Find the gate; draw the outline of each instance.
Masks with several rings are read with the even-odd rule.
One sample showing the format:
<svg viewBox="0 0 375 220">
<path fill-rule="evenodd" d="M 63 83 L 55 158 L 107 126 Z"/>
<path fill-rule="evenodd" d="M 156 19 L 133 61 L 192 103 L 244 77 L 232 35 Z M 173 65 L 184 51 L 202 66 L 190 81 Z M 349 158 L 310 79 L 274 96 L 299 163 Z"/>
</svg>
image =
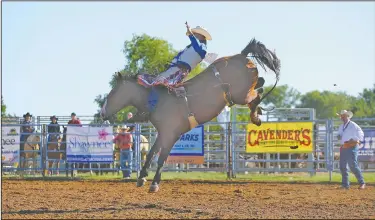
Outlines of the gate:
<svg viewBox="0 0 375 220">
<path fill-rule="evenodd" d="M 327 139 L 321 131 L 316 131 L 313 135 L 314 148 L 313 153 L 309 153 L 304 155 L 288 153 L 259 153 L 255 154 L 246 153 L 246 138 L 248 121 L 250 120 L 249 115 L 250 113 L 248 107 L 236 107 L 232 108 L 234 111 L 232 117 L 233 130 L 231 135 L 233 140 L 232 145 L 233 159 L 234 157 L 233 169 L 234 177 L 236 173 L 243 172 L 247 173 L 250 172 L 309 172 L 311 176 L 316 172 L 327 172 L 329 157 L 325 156 L 330 154 Z M 314 123 L 314 127 L 321 126 L 325 127 L 328 126 L 326 121 L 315 120 L 315 109 L 275 109 L 274 111 L 270 112 L 263 116 L 262 123 L 279 122 L 310 122 Z M 242 120 L 238 120 L 238 118 L 242 118 Z"/>
</svg>

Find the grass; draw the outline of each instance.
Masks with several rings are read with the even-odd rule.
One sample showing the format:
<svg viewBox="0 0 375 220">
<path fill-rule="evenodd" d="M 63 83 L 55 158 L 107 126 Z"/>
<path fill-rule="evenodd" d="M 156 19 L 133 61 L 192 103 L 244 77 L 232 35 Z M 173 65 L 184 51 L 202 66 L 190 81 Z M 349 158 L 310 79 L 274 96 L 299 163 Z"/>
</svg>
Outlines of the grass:
<svg viewBox="0 0 375 220">
<path fill-rule="evenodd" d="M 294 183 L 298 182 L 323 183 L 329 183 L 329 173 L 318 173 L 312 177 L 307 173 L 279 174 L 262 174 L 250 173 L 248 174 L 237 174 L 235 178 L 231 181 L 241 181 L 264 182 L 277 182 Z M 227 180 L 226 173 L 210 172 L 162 172 L 162 180 L 189 180 L 212 181 L 223 181 Z M 78 175 L 77 179 L 84 180 L 118 180 L 122 179 L 122 174 L 119 175 L 110 173 L 106 175 L 91 175 L 88 173 L 83 173 Z M 375 184 L 375 173 L 363 173 L 366 183 L 371 184 Z M 332 178 L 332 183 L 341 183 L 341 174 L 337 173 L 333 173 Z M 65 172 L 63 175 L 51 177 L 43 178 L 49 180 L 67 180 L 71 178 L 65 178 Z M 25 179 L 43 179 L 40 175 L 38 176 L 25 176 L 24 180 Z M 16 176 L 6 175 L 1 178 L 5 179 L 20 179 Z M 349 175 L 351 183 L 356 183 L 356 179 L 353 174 Z M 150 180 L 154 177 L 154 173 L 150 171 L 148 179 Z M 136 176 L 136 172 L 132 174 L 132 179 L 135 180 Z"/>
</svg>

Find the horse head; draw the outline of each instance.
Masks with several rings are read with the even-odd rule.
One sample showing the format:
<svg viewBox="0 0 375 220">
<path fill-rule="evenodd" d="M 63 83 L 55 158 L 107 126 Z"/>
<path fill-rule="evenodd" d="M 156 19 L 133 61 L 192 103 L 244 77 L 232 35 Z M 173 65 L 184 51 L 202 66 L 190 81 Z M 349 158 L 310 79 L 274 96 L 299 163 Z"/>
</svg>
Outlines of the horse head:
<svg viewBox="0 0 375 220">
<path fill-rule="evenodd" d="M 25 143 L 25 147 L 28 146 L 32 149 L 35 150 L 39 150 L 39 144 L 41 139 L 40 135 L 31 134 L 27 139 Z"/>
<path fill-rule="evenodd" d="M 114 87 L 107 96 L 103 105 L 100 112 L 100 116 L 105 120 L 109 119 L 111 117 L 119 111 L 126 106 L 132 105 L 136 105 L 139 98 L 140 92 L 142 92 L 142 88 L 137 84 L 136 76 L 124 76 L 119 72 L 114 76 L 116 83 Z"/>
</svg>

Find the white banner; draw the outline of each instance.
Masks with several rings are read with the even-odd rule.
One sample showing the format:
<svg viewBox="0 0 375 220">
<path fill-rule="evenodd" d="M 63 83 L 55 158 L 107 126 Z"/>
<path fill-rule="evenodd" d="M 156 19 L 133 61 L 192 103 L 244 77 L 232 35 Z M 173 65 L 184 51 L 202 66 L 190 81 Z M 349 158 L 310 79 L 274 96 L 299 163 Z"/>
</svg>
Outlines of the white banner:
<svg viewBox="0 0 375 220">
<path fill-rule="evenodd" d="M 67 162 L 113 162 L 113 134 L 113 126 L 103 127 L 87 127 L 67 126 Z"/>
<path fill-rule="evenodd" d="M 2 145 L 1 143 L 2 151 L 2 162 L 6 165 L 15 166 L 13 167 L 18 167 L 20 155 L 20 127 L 18 126 L 2 126 Z"/>
</svg>

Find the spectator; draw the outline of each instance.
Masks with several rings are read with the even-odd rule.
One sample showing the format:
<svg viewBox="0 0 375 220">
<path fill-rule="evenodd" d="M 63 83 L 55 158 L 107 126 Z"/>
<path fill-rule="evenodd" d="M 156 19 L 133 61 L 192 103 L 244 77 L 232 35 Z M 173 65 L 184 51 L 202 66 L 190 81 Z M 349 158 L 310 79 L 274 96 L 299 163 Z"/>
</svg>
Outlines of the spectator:
<svg viewBox="0 0 375 220">
<path fill-rule="evenodd" d="M 81 122 L 79 119 L 80 118 L 77 118 L 75 113 L 73 113 L 75 112 L 71 113 L 71 120 L 69 120 L 68 124 L 74 124 L 81 125 L 82 127 Z"/>
<path fill-rule="evenodd" d="M 124 125 L 121 129 L 121 133 L 116 136 L 114 140 L 114 141 L 118 146 L 120 150 L 120 163 L 121 169 L 132 169 L 132 156 L 133 158 L 132 149 L 133 141 L 132 134 L 127 131 L 129 130 L 126 125 Z M 131 174 L 131 170 L 122 170 L 124 179 L 130 179 Z"/>
<path fill-rule="evenodd" d="M 31 134 L 32 133 L 36 130 L 35 129 L 32 125 L 31 127 L 32 122 L 31 121 L 32 116 L 28 111 L 27 113 L 23 115 L 24 121 L 20 124 L 22 124 L 21 131 L 21 135 L 20 140 L 21 142 L 20 147 L 20 151 L 23 151 L 24 149 L 24 143 Z"/>
<path fill-rule="evenodd" d="M 354 174 L 357 180 L 360 185 L 359 189 L 365 189 L 365 183 L 360 169 L 358 165 L 358 150 L 360 141 L 363 140 L 364 134 L 361 128 L 354 122 L 349 119 L 353 116 L 353 113 L 347 110 L 343 110 L 339 113 L 337 113 L 340 117 L 343 122 L 344 123 L 340 125 L 338 133 L 339 133 L 338 139 L 339 139 L 341 143 L 340 152 L 340 169 L 342 176 L 342 183 L 341 188 L 348 189 L 350 184 L 349 179 L 349 174 L 347 168 L 347 164 L 349 164 L 350 169 Z"/>
<path fill-rule="evenodd" d="M 135 126 L 133 125 L 129 126 L 128 127 L 128 132 L 134 134 L 135 128 Z M 133 116 L 132 112 L 129 112 L 127 115 L 127 120 L 131 119 Z M 132 148 L 133 152 L 133 157 L 135 157 L 135 145 L 133 144 Z M 133 142 L 134 144 L 135 142 L 135 135 L 131 135 L 133 136 Z"/>
<path fill-rule="evenodd" d="M 48 128 L 47 130 L 49 134 L 48 138 L 48 142 L 51 141 L 51 137 L 54 136 L 58 137 L 55 139 L 59 140 L 61 138 L 60 135 L 61 133 L 59 124 L 57 123 L 58 119 L 55 115 L 50 117 L 51 122 L 48 126 Z"/>
<path fill-rule="evenodd" d="M 81 121 L 77 118 L 75 113 L 73 113 L 75 112 L 71 113 L 71 120 L 69 120 L 68 125 L 69 126 L 70 124 L 70 126 L 74 125 L 82 127 Z M 84 165 L 81 163 L 75 163 L 73 164 L 76 169 L 77 166 L 80 170 L 80 168 L 84 168 Z M 73 171 L 74 175 L 77 175 L 77 170 L 75 170 Z M 65 129 L 64 130 L 65 132 Z"/>
</svg>

